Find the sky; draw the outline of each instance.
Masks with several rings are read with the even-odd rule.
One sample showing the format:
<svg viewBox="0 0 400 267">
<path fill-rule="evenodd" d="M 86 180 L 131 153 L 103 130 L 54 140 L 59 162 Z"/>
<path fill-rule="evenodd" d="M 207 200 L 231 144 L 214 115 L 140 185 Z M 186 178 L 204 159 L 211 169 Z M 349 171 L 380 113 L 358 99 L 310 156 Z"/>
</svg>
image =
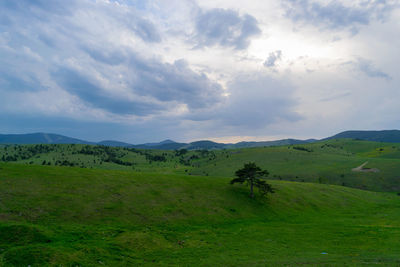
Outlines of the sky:
<svg viewBox="0 0 400 267">
<path fill-rule="evenodd" d="M 92 141 L 112 139 L 136 144 L 170 139 L 182 142 L 207 139 L 222 142 L 255 141 L 294 138 L 302 139 L 327 137 L 345 130 L 376 130 L 400 128 L 400 80 L 398 76 L 400 57 L 400 0 L 335 0 L 248 0 L 244 1 L 222 0 L 67 0 L 0 0 L 0 134 L 44 132 L 61 134 Z"/>
</svg>

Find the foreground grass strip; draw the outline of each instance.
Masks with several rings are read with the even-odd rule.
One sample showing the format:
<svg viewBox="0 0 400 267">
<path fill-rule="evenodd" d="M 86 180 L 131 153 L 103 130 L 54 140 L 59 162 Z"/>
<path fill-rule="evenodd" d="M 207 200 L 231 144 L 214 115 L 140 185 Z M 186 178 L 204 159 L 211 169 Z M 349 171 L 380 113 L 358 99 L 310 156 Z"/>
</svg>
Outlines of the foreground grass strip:
<svg viewBox="0 0 400 267">
<path fill-rule="evenodd" d="M 371 192 L 339 186 L 279 181 L 270 181 L 277 191 L 266 199 L 257 197 L 253 200 L 248 197 L 248 189 L 242 186 L 230 186 L 228 178 L 206 177 L 82 169 L 78 168 L 8 164 L 0 164 L 0 242 L 1 264 L 7 266 L 32 266 L 55 265 L 73 266 L 160 265 L 241 266 L 290 265 L 356 265 L 379 264 L 393 266 L 400 264 L 400 250 L 398 244 L 400 236 L 400 198 L 396 194 Z"/>
</svg>

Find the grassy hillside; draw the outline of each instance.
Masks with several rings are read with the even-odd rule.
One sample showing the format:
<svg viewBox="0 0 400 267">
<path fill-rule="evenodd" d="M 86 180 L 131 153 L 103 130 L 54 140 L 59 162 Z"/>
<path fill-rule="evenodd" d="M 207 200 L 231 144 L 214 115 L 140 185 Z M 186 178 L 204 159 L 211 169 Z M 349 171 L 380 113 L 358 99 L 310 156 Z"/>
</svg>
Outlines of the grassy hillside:
<svg viewBox="0 0 400 267">
<path fill-rule="evenodd" d="M 301 145 L 246 149 L 219 151 L 214 160 L 200 159 L 193 165 L 197 166 L 190 172 L 195 175 L 230 176 L 245 163 L 251 161 L 269 171 L 272 179 L 333 184 L 378 191 L 400 191 L 400 145 L 396 144 L 361 141 L 346 139 L 342 139 Z M 355 172 L 351 170 L 368 161 L 367 168 L 377 168 L 380 172 Z"/>
<path fill-rule="evenodd" d="M 35 266 L 52 265 L 75 266 L 172 265 L 220 266 L 311 265 L 355 265 L 370 264 L 399 265 L 400 251 L 398 244 L 400 236 L 400 207 L 399 196 L 391 193 L 376 193 L 339 186 L 279 181 L 271 181 L 277 192 L 265 199 L 259 197 L 254 200 L 248 198 L 248 189 L 243 186 L 230 186 L 228 178 L 186 176 L 173 174 L 157 174 L 110 170 L 98 170 L 53 166 L 35 166 L 16 164 L 0 164 L 0 266 Z"/>
<path fill-rule="evenodd" d="M 164 151 L 102 146 L 71 144 L 57 144 L 47 145 L 44 144 L 40 145 L 20 145 L 0 146 L 0 161 L 38 165 L 65 166 L 86 168 L 113 169 L 140 171 L 165 172 L 172 172 L 176 169 L 178 169 L 186 164 L 185 158 L 180 158 L 176 151 Z M 190 157 L 196 152 L 187 152 L 184 157 Z"/>
<path fill-rule="evenodd" d="M 0 147 L 0 160 L 10 162 L 34 165 L 69 166 L 85 168 L 126 170 L 137 172 L 150 172 L 207 176 L 215 176 L 232 177 L 235 171 L 249 161 L 253 161 L 270 172 L 270 179 L 304 182 L 310 182 L 341 185 L 369 190 L 380 191 L 400 192 L 400 144 L 371 142 L 347 139 L 338 139 L 315 143 L 284 146 L 221 150 L 208 151 L 204 150 L 190 151 L 185 150 L 171 151 L 150 150 L 83 145 L 40 145 L 6 146 Z M 377 169 L 377 172 L 356 172 L 352 170 L 366 162 L 365 168 Z"/>
<path fill-rule="evenodd" d="M 331 137 L 327 138 L 328 139 L 348 138 L 355 139 L 370 141 L 385 142 L 390 142 L 399 143 L 400 141 L 400 130 L 384 130 L 380 131 L 348 131 L 342 132 Z"/>
</svg>

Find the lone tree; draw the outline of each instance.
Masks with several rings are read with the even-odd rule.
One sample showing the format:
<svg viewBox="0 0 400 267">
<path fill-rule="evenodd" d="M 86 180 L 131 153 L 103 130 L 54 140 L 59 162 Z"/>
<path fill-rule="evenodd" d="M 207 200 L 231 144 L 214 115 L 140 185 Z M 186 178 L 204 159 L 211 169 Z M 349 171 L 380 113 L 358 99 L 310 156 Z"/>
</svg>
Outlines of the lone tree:
<svg viewBox="0 0 400 267">
<path fill-rule="evenodd" d="M 254 163 L 246 163 L 243 168 L 236 171 L 235 174 L 238 177 L 231 180 L 230 184 L 241 183 L 242 185 L 245 181 L 250 187 L 250 197 L 254 199 L 254 192 L 253 188 L 258 186 L 259 191 L 262 195 L 266 195 L 268 193 L 274 193 L 274 190 L 270 184 L 266 183 L 265 179 L 269 174 L 267 170 L 263 170 Z"/>
</svg>

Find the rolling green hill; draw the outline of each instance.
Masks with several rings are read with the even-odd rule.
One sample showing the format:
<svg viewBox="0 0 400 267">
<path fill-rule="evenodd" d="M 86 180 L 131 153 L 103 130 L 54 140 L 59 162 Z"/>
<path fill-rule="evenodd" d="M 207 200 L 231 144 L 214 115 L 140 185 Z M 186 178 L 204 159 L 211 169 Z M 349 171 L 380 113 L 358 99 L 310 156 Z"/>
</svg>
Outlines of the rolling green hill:
<svg viewBox="0 0 400 267">
<path fill-rule="evenodd" d="M 200 159 L 192 165 L 196 166 L 190 172 L 195 175 L 203 175 L 231 177 L 233 173 L 247 162 L 253 162 L 270 172 L 270 177 L 274 179 L 304 182 L 311 182 L 341 185 L 377 191 L 400 191 L 400 144 L 373 142 L 345 139 L 338 139 L 301 145 L 231 150 L 217 152 L 214 160 Z M 366 168 L 376 168 L 379 172 L 356 172 L 351 170 L 368 161 Z"/>
<path fill-rule="evenodd" d="M 331 139 L 336 139 L 343 138 L 350 139 L 348 138 L 355 139 L 368 141 L 383 142 L 388 142 L 399 143 L 400 141 L 400 130 L 383 130 L 381 131 L 348 131 L 342 132 L 326 139 L 326 140 Z"/>
<path fill-rule="evenodd" d="M 215 176 L 232 177 L 235 171 L 249 161 L 253 161 L 263 168 L 269 170 L 271 179 L 304 182 L 310 182 L 340 185 L 369 190 L 380 191 L 400 192 L 400 144 L 363 141 L 350 139 L 337 139 L 305 144 L 271 147 L 265 147 L 208 151 L 204 150 L 172 150 L 138 149 L 130 148 L 67 144 L 63 145 L 42 145 L 0 146 L 0 161 L 35 165 L 68 166 L 84 168 L 127 170 L 137 172 L 151 172 L 207 176 Z M 359 171 L 352 170 L 367 162 L 363 170 Z M 377 170 L 376 172 L 367 170 Z"/>
<path fill-rule="evenodd" d="M 54 166 L 43 166 L 3 163 L 0 167 L 0 266 L 124 266 L 128 265 L 161 266 L 171 265 L 188 266 L 289 266 L 309 265 L 318 266 L 332 266 L 380 264 L 387 266 L 399 266 L 400 250 L 398 243 L 400 236 L 400 203 L 397 194 L 371 192 L 339 186 L 280 181 L 270 181 L 277 192 L 266 199 L 259 197 L 253 200 L 248 197 L 248 189 L 244 186 L 230 186 L 229 178 L 217 177 L 188 176 L 173 174 L 141 173 L 129 171 L 99 170 Z"/>
</svg>

